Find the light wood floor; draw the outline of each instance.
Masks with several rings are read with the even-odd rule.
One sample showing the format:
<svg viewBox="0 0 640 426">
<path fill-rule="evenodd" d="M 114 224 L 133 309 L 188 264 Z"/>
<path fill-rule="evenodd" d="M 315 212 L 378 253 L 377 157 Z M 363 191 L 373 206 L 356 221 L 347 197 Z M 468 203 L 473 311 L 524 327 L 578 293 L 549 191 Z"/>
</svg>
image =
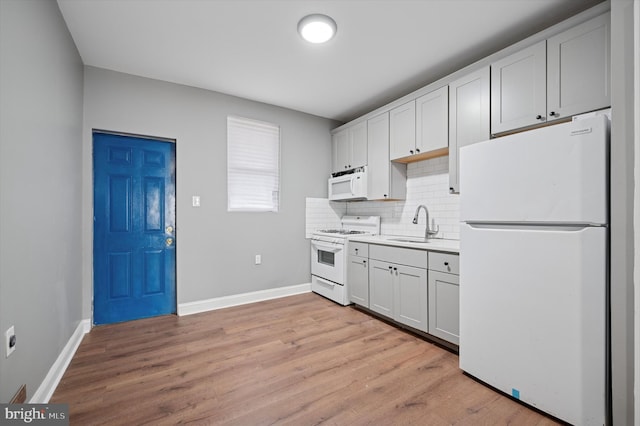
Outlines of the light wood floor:
<svg viewBox="0 0 640 426">
<path fill-rule="evenodd" d="M 286 424 L 291 425 L 441 425 L 450 424 L 473 425 L 550 425 L 554 421 L 488 388 L 459 371 L 457 356 L 422 339 L 350 307 L 342 307 L 315 294 L 305 294 L 184 317 L 168 316 L 94 328 L 84 338 L 50 403 L 69 403 L 71 425 L 116 424 L 211 424 L 248 425 Z"/>
</svg>

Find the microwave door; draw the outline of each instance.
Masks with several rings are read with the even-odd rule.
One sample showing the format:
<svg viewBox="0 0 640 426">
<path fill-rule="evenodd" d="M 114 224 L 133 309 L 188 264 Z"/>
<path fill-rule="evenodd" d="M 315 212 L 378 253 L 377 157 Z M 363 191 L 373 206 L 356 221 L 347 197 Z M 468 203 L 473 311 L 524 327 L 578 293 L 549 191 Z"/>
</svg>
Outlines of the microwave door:
<svg viewBox="0 0 640 426">
<path fill-rule="evenodd" d="M 351 198 L 353 194 L 353 185 L 351 176 L 346 177 L 335 178 L 331 181 L 330 185 L 331 195 L 331 199 L 337 200 Z"/>
</svg>

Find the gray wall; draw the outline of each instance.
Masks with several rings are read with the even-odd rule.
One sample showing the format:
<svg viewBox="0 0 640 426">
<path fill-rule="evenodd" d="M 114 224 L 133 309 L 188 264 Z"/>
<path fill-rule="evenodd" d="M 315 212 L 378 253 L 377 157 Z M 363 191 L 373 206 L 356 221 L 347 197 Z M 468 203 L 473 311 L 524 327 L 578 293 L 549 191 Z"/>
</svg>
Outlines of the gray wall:
<svg viewBox="0 0 640 426">
<path fill-rule="evenodd" d="M 634 324 L 634 286 L 633 282 L 634 262 L 638 262 L 634 247 L 634 230 L 633 226 L 634 206 L 634 75 L 634 32 L 633 9 L 634 0 L 615 0 L 611 2 L 612 88 L 611 181 L 611 317 L 612 361 L 612 398 L 613 424 L 618 425 L 638 424 L 640 419 L 634 419 L 634 355 Z"/>
<path fill-rule="evenodd" d="M 8 402 L 21 384 L 27 384 L 28 398 L 33 395 L 81 320 L 81 214 L 82 142 L 81 138 L 83 73 L 81 60 L 59 12 L 56 2 L 48 0 L 28 1 L 0 0 L 0 335 L 2 339 L 2 352 L 0 356 L 0 402 Z M 15 324 L 18 348 L 8 359 L 4 356 L 4 331 Z"/>
<path fill-rule="evenodd" d="M 327 197 L 326 186 L 331 157 L 330 130 L 338 124 L 329 120 L 273 106 L 203 90 L 90 67 L 85 67 L 83 183 L 83 212 L 84 282 L 83 311 L 86 318 L 91 318 L 92 282 L 92 157 L 92 129 L 98 129 L 175 139 L 177 162 L 177 285 L 178 303 L 189 302 L 310 282 L 309 242 L 305 238 L 305 197 Z M 226 115 L 237 115 L 274 123 L 281 127 L 281 200 L 279 213 L 228 213 L 226 182 Z M 190 205 L 193 194 L 201 196 L 201 207 L 195 208 Z M 262 254 L 262 265 L 254 265 L 255 254 Z"/>
</svg>

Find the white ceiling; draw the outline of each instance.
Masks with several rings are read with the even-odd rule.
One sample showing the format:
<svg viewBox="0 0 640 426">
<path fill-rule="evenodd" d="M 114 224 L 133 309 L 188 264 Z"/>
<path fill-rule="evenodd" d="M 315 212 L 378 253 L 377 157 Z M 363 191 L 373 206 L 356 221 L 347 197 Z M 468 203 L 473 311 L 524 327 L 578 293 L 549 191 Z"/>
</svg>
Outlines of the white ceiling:
<svg viewBox="0 0 640 426">
<path fill-rule="evenodd" d="M 602 0 L 344 0 L 340 1 L 266 0 L 58 0 L 59 7 L 86 65 L 207 89 L 288 108 L 341 121 L 351 120 L 593 5 Z M 297 22 L 309 13 L 323 13 L 332 17 L 338 25 L 337 36 L 326 45 L 311 45 L 297 35 Z"/>
</svg>

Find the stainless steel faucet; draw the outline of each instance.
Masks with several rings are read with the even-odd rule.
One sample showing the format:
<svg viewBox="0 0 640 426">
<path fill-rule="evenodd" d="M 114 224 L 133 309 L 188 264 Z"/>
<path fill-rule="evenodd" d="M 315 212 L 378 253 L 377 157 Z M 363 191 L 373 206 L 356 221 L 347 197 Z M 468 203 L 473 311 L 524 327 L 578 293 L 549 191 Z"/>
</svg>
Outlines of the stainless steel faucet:
<svg viewBox="0 0 640 426">
<path fill-rule="evenodd" d="M 424 209 L 424 210 L 426 214 L 426 220 L 425 241 L 427 241 L 428 240 L 430 236 L 437 234 L 439 230 L 439 226 L 436 226 L 434 230 L 430 229 L 429 217 L 429 213 L 427 207 L 424 205 L 419 205 L 416 210 L 413 220 L 413 224 L 418 224 L 418 217 L 420 209 Z"/>
</svg>

